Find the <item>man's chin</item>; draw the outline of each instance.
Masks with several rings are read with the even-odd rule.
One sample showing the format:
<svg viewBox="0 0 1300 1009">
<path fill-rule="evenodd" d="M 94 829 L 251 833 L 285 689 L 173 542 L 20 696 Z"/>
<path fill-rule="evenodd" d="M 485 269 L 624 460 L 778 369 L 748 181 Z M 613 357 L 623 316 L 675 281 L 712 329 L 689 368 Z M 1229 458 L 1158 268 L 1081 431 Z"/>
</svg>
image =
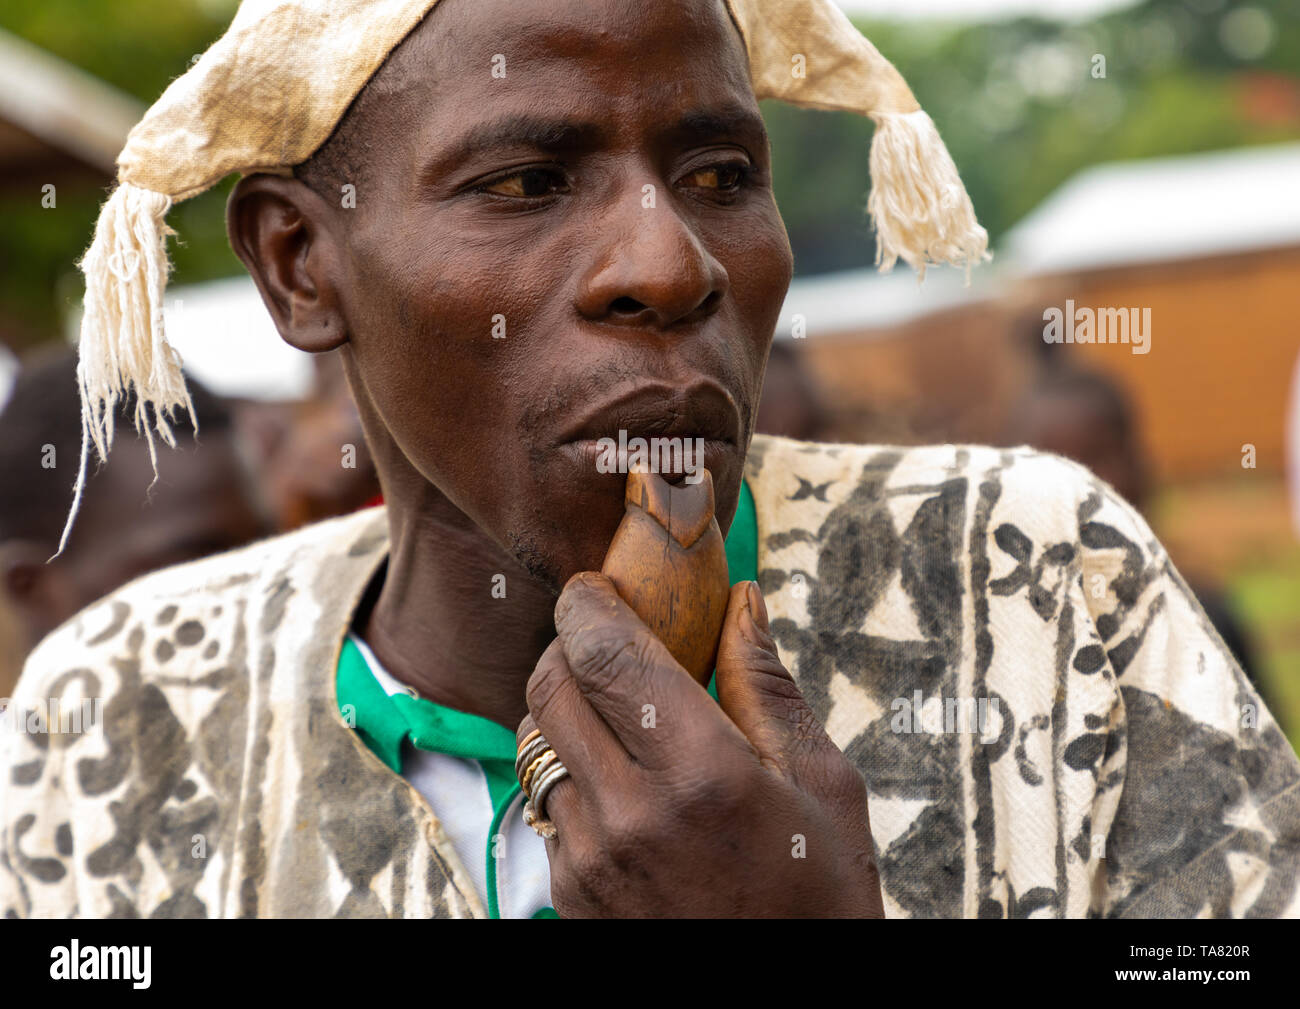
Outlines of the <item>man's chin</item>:
<svg viewBox="0 0 1300 1009">
<path fill-rule="evenodd" d="M 590 487 L 584 494 L 567 499 L 558 510 L 563 517 L 560 522 L 548 523 L 549 531 L 530 530 L 512 535 L 509 540 L 510 552 L 536 583 L 557 597 L 571 576 L 582 571 L 599 571 L 624 513 L 623 487 L 620 483 L 616 496 Z"/>
<path fill-rule="evenodd" d="M 560 454 L 561 464 L 549 469 L 537 479 L 548 484 L 551 492 L 536 504 L 550 514 L 544 519 L 545 527 L 510 536 L 510 552 L 536 582 L 558 596 L 569 578 L 580 571 L 600 571 L 610 543 L 625 513 L 626 472 L 600 472 L 593 466 L 574 465 L 578 460 L 587 461 L 586 446 Z M 731 520 L 743 471 L 744 456 L 732 445 L 710 444 L 705 458 L 714 487 L 715 508 L 720 526 L 724 517 Z M 672 483 L 698 483 L 702 474 L 696 473 L 662 473 L 663 478 Z"/>
<path fill-rule="evenodd" d="M 522 536 L 514 536 L 511 541 L 510 550 L 515 559 L 527 572 L 534 582 L 542 586 L 553 595 L 558 596 L 566 579 L 563 568 L 552 555 L 542 550 L 540 545 L 530 538 Z"/>
</svg>

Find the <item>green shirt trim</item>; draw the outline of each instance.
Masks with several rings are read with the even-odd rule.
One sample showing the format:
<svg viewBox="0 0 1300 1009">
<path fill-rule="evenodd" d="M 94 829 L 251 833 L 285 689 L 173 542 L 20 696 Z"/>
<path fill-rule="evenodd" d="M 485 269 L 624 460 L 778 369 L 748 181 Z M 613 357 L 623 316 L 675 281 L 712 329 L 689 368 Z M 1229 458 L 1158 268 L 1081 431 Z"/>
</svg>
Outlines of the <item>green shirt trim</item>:
<svg viewBox="0 0 1300 1009">
<path fill-rule="evenodd" d="M 756 508 L 747 481 L 742 480 L 736 513 L 724 543 L 730 583 L 733 586 L 742 581 L 757 581 L 757 527 Z M 708 693 L 717 701 L 716 674 L 709 680 Z"/>
<path fill-rule="evenodd" d="M 497 878 L 497 868 L 498 860 L 495 856 L 495 842 L 501 833 L 501 825 L 506 813 L 513 806 L 514 800 L 522 791 L 519 781 L 515 779 L 509 792 L 499 804 L 494 797 L 494 813 L 487 837 L 486 866 L 486 883 L 489 918 L 500 919 Z M 513 777 L 513 763 L 510 769 Z"/>
<path fill-rule="evenodd" d="M 344 644 L 337 673 L 337 692 L 341 712 L 347 719 L 349 704 L 352 709 L 350 722 L 379 758 L 398 774 L 402 773 L 402 743 L 408 737 L 416 748 L 481 761 L 488 776 L 490 792 L 502 782 L 512 782 L 516 743 L 515 734 L 490 719 L 453 709 L 429 700 L 400 694 L 388 695 L 376 679 L 355 643 L 349 637 Z M 502 770 L 501 764 L 507 765 L 508 773 Z"/>
</svg>

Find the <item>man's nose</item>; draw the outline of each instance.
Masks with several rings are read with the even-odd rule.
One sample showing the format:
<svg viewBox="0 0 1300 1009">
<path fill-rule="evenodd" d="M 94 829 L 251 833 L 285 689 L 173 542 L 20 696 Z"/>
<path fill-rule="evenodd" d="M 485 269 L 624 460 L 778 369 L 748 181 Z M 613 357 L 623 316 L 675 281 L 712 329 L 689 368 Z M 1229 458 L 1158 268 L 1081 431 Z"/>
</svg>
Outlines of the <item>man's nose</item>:
<svg viewBox="0 0 1300 1009">
<path fill-rule="evenodd" d="M 730 283 L 726 270 L 701 242 L 698 234 L 670 193 L 660 186 L 627 185 L 615 199 L 615 203 L 592 231 L 600 237 L 577 293 L 577 309 L 582 316 L 593 321 L 659 329 L 701 321 L 717 310 Z"/>
</svg>

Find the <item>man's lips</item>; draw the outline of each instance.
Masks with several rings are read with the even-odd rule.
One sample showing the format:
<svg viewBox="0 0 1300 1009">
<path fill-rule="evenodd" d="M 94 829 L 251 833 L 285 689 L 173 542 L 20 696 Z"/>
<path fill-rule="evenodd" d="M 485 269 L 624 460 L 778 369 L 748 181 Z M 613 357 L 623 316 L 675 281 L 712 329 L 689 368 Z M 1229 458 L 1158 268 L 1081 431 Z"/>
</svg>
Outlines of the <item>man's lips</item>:
<svg viewBox="0 0 1300 1009">
<path fill-rule="evenodd" d="M 596 478 L 606 478 L 622 482 L 629 471 L 628 460 L 624 454 L 610 453 L 598 439 L 582 439 L 566 443 L 560 447 L 560 452 L 576 462 L 580 469 Z M 707 469 L 716 476 L 724 469 L 726 464 L 738 451 L 732 442 L 709 439 L 697 442 L 692 438 L 690 442 L 690 472 Z M 681 464 L 666 469 L 652 464 L 652 471 L 660 473 L 670 484 L 681 484 L 685 479 L 689 471 Z M 608 470 L 608 464 L 615 460 L 616 470 Z M 696 452 L 697 447 L 702 447 L 702 454 Z M 681 435 L 681 440 L 684 444 L 688 439 Z M 674 463 L 680 457 L 674 456 Z"/>
<path fill-rule="evenodd" d="M 740 415 L 730 395 L 717 383 L 702 381 L 686 387 L 657 383 L 642 385 L 623 392 L 585 414 L 568 427 L 558 440 L 560 445 L 590 442 L 594 443 L 604 438 L 618 440 L 620 431 L 626 432 L 626 438 L 660 438 L 701 439 L 734 447 L 740 441 Z"/>
</svg>

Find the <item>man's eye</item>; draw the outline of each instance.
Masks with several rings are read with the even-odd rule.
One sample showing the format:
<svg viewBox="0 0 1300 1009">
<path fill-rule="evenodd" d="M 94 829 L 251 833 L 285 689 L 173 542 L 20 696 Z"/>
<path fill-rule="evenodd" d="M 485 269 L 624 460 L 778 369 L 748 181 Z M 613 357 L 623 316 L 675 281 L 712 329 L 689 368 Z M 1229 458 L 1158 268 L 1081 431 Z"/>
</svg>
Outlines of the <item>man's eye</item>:
<svg viewBox="0 0 1300 1009">
<path fill-rule="evenodd" d="M 567 188 L 562 175 L 552 170 L 537 168 L 529 168 L 501 178 L 480 187 L 481 191 L 517 198 L 537 198 L 546 196 L 557 190 L 563 191 Z"/>
<path fill-rule="evenodd" d="M 685 180 L 687 185 L 727 192 L 737 190 L 748 176 L 750 169 L 748 165 L 740 162 L 729 163 L 709 166 L 689 173 Z"/>
</svg>

